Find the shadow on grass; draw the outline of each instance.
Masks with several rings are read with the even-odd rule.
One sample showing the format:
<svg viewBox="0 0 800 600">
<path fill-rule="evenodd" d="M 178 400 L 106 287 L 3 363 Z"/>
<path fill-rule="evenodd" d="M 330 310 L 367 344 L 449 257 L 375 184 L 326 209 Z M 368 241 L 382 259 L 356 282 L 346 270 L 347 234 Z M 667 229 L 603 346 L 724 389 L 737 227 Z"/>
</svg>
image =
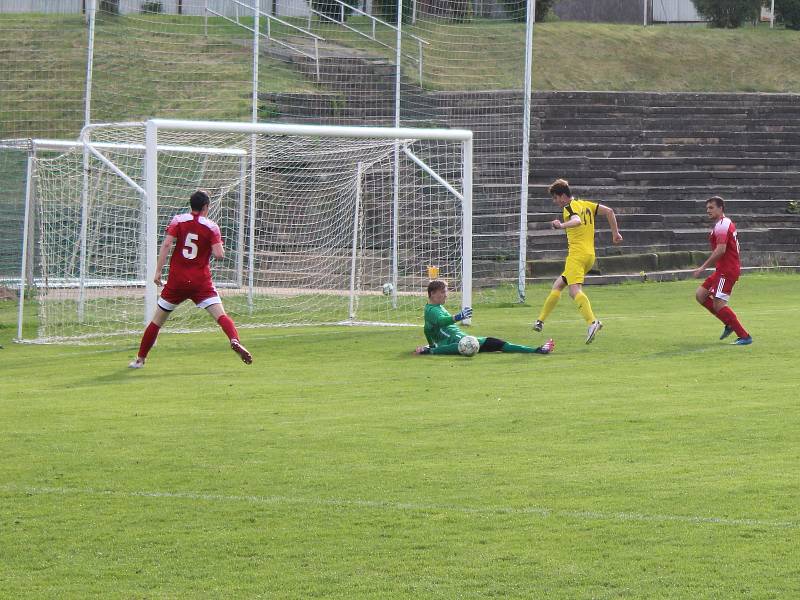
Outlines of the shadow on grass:
<svg viewBox="0 0 800 600">
<path fill-rule="evenodd" d="M 647 356 L 656 358 L 661 357 L 670 357 L 686 355 L 699 354 L 711 352 L 717 352 L 736 349 L 730 342 L 699 342 L 695 344 L 677 344 L 672 347 L 648 354 Z"/>
</svg>

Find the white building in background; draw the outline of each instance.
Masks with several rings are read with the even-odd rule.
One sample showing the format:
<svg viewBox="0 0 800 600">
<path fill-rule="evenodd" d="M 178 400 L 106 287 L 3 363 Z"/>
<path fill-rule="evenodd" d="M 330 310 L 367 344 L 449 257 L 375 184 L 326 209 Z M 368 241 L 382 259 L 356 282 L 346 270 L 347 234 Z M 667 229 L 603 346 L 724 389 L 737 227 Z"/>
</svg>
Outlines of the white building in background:
<svg viewBox="0 0 800 600">
<path fill-rule="evenodd" d="M 697 12 L 692 0 L 651 0 L 652 4 L 652 21 L 665 23 L 680 22 L 704 22 L 705 20 Z"/>
<path fill-rule="evenodd" d="M 69 14 L 80 13 L 82 10 L 82 0 L 0 0 L 0 13 L 38 13 L 61 14 Z"/>
<path fill-rule="evenodd" d="M 163 14 L 181 14 L 189 16 L 203 16 L 207 5 L 217 12 L 230 16 L 236 16 L 237 10 L 242 17 L 247 11 L 241 4 L 252 4 L 255 0 L 242 0 L 238 3 L 231 0 L 156 0 L 161 3 Z M 0 0 L 0 13 L 80 14 L 88 0 Z M 307 16 L 309 12 L 309 0 L 258 0 L 262 12 L 282 16 Z M 119 0 L 119 9 L 121 14 L 133 14 L 141 12 L 142 5 L 148 0 Z M 373 0 L 356 0 L 352 1 L 342 0 L 370 12 Z M 98 7 L 101 0 L 96 0 Z"/>
</svg>

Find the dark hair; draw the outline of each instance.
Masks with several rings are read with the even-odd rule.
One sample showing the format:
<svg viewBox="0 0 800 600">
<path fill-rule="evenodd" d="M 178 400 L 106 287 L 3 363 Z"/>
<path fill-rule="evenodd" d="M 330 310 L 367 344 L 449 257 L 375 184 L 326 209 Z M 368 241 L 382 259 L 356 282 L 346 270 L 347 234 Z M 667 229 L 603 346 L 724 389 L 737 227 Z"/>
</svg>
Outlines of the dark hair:
<svg viewBox="0 0 800 600">
<path fill-rule="evenodd" d="M 198 190 L 192 194 L 190 198 L 190 204 L 192 211 L 199 212 L 203 210 L 210 202 L 209 194 L 204 190 Z"/>
<path fill-rule="evenodd" d="M 446 289 L 447 285 L 444 280 L 431 280 L 427 287 L 428 298 L 432 295 L 432 293 Z"/>
<path fill-rule="evenodd" d="M 712 203 L 719 208 L 723 209 L 724 211 L 724 201 L 722 197 L 718 196 L 715 196 L 710 198 L 705 202 L 707 203 L 705 204 Z"/>
<path fill-rule="evenodd" d="M 571 193 L 568 181 L 564 179 L 557 179 L 549 188 L 549 193 L 551 196 L 558 195 L 566 195 L 571 197 Z"/>
</svg>

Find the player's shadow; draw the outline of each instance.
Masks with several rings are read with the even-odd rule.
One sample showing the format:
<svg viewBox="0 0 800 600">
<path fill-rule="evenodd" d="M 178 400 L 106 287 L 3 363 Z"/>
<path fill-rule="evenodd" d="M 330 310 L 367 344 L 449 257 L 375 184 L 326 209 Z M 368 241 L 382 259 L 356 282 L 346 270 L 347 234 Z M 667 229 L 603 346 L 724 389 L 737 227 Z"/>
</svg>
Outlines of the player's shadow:
<svg viewBox="0 0 800 600">
<path fill-rule="evenodd" d="M 161 385 L 162 380 L 166 384 L 170 378 L 168 374 L 163 374 L 153 373 L 152 370 L 145 373 L 143 369 L 131 369 L 124 365 L 120 368 L 115 368 L 105 373 L 87 377 L 83 381 L 76 382 L 76 386 L 97 387 L 138 382 L 139 378 L 146 375 L 148 385 Z"/>
<path fill-rule="evenodd" d="M 129 369 L 130 356 L 135 355 L 137 347 L 120 348 L 118 352 L 113 352 L 118 358 L 113 366 L 109 366 L 108 363 L 93 365 L 89 363 L 84 365 L 85 375 L 81 380 L 75 382 L 75 385 L 80 386 L 94 387 L 121 384 L 134 381 L 144 374 L 142 369 Z M 148 384 L 168 379 L 169 375 L 165 373 L 147 371 Z"/>
<path fill-rule="evenodd" d="M 663 348 L 656 352 L 652 352 L 646 355 L 652 357 L 671 357 L 705 353 L 712 352 L 717 352 L 730 346 L 730 344 L 710 344 L 707 342 L 698 342 L 693 344 L 683 342 L 670 348 Z"/>
</svg>

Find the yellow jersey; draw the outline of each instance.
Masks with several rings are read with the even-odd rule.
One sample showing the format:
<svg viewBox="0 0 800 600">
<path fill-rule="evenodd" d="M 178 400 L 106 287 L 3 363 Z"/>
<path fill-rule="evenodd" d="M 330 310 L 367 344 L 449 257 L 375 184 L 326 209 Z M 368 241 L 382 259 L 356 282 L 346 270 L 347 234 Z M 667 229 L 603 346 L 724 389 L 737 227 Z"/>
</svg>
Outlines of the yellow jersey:
<svg viewBox="0 0 800 600">
<path fill-rule="evenodd" d="M 594 202 L 577 198 L 573 198 L 562 210 L 563 222 L 567 222 L 574 215 L 578 215 L 581 220 L 581 225 L 576 227 L 566 228 L 568 247 L 568 253 L 572 255 L 595 255 L 594 237 L 595 229 L 595 221 L 599 204 Z"/>
</svg>

